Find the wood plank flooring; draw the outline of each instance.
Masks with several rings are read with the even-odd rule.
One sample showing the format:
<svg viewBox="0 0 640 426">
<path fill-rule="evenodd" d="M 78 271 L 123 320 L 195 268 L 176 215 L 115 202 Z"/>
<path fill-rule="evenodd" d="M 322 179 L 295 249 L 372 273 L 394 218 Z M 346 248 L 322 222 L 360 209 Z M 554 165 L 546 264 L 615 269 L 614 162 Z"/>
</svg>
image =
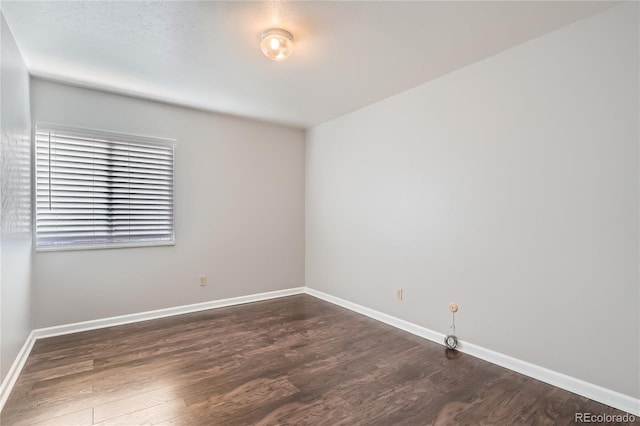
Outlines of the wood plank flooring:
<svg viewBox="0 0 640 426">
<path fill-rule="evenodd" d="M 573 424 L 575 412 L 589 412 L 593 414 L 625 414 L 617 410 L 458 352 L 448 352 L 441 346 L 307 295 L 290 297 L 51 338 L 37 341 L 0 418 L 2 425 L 189 425 L 460 425 Z"/>
</svg>

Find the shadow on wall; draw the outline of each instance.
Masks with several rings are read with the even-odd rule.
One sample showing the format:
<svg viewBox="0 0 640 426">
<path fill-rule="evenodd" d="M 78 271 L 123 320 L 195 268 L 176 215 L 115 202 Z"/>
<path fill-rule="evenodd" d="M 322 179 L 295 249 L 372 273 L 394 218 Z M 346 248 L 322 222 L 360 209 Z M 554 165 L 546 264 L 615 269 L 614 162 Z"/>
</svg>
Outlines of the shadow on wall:
<svg viewBox="0 0 640 426">
<path fill-rule="evenodd" d="M 2 205 L 1 231 L 3 237 L 12 237 L 29 238 L 31 231 L 31 211 L 30 207 L 31 187 L 30 181 L 31 177 L 30 140 L 23 134 L 10 133 L 3 130 L 0 161 L 1 167 L 0 185 L 1 183 Z"/>
</svg>

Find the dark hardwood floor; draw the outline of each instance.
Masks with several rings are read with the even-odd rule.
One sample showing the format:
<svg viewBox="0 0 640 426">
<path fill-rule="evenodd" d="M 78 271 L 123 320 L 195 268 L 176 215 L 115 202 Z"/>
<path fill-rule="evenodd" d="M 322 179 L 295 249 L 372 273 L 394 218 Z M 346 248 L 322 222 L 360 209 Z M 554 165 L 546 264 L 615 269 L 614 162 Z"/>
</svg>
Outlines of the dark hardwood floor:
<svg viewBox="0 0 640 426">
<path fill-rule="evenodd" d="M 1 425 L 148 425 L 370 425 L 573 424 L 576 411 L 598 414 L 625 414 L 609 407 L 458 352 L 448 352 L 441 346 L 307 295 L 298 295 L 284 298 L 57 337 L 38 340 L 1 415 Z"/>
</svg>

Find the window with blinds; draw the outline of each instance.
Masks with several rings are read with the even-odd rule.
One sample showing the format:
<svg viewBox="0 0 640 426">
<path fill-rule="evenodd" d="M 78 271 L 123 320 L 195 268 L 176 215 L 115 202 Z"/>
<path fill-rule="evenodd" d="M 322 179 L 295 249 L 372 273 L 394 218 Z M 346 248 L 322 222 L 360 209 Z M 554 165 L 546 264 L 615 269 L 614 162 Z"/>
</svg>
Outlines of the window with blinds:
<svg viewBox="0 0 640 426">
<path fill-rule="evenodd" d="M 101 248 L 131 246 L 164 245 L 174 244 L 174 159 L 175 141 L 38 123 L 35 132 L 35 244 L 37 250 L 60 249 Z"/>
</svg>

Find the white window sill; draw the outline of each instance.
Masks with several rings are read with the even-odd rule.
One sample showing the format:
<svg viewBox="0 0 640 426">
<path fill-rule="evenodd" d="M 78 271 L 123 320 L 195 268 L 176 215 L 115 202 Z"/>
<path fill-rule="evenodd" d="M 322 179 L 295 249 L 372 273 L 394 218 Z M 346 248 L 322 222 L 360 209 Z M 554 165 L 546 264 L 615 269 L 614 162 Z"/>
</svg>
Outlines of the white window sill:
<svg viewBox="0 0 640 426">
<path fill-rule="evenodd" d="M 150 242 L 118 243 L 102 244 L 78 245 L 59 245 L 53 246 L 35 247 L 35 252 L 67 251 L 88 250 L 117 249 L 128 248 L 145 247 L 168 246 L 174 246 L 176 241 L 152 241 Z"/>
</svg>

